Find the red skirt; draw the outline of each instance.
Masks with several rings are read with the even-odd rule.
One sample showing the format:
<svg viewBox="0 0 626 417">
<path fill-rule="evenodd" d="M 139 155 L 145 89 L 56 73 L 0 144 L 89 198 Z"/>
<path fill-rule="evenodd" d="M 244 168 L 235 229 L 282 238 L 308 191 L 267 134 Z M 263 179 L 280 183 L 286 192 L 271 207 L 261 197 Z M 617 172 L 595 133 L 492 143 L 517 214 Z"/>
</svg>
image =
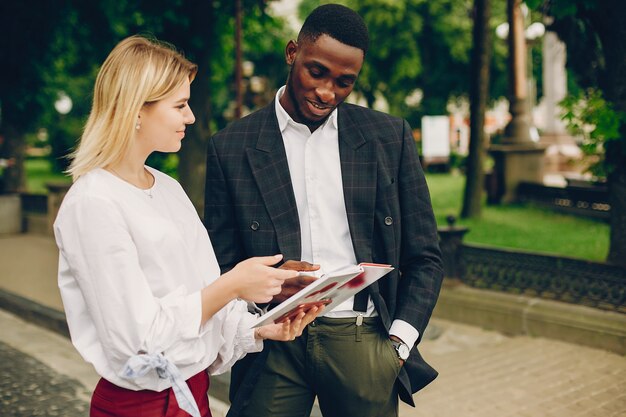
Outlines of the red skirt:
<svg viewBox="0 0 626 417">
<path fill-rule="evenodd" d="M 101 377 L 92 395 L 90 410 L 90 417 L 186 417 L 190 415 L 179 408 L 173 390 L 169 388 L 161 392 L 146 390 L 135 391 L 119 387 Z M 211 417 L 208 400 L 209 377 L 207 371 L 202 371 L 186 381 L 197 403 L 201 416 L 206 417 Z"/>
</svg>

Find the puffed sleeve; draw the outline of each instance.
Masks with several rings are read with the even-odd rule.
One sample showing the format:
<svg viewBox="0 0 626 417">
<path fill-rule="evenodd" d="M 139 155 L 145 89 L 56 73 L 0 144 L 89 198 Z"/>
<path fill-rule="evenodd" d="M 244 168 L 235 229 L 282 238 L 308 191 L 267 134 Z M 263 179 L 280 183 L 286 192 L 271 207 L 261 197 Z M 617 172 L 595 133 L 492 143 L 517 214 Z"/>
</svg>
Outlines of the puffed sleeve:
<svg viewBox="0 0 626 417">
<path fill-rule="evenodd" d="M 252 326 L 255 321 L 256 316 L 248 312 L 247 302 L 239 300 L 233 300 L 228 304 L 215 316 L 210 320 L 219 320 L 221 325 L 221 332 L 222 342 L 216 360 L 210 365 L 209 370 L 210 374 L 221 374 L 229 370 L 235 362 L 249 353 L 262 351 L 263 345 L 262 340 L 254 340 L 254 330 Z"/>
<path fill-rule="evenodd" d="M 171 362 L 177 365 L 198 362 L 207 351 L 201 338 L 201 302 L 200 291 L 190 292 L 182 285 L 161 298 L 154 296 L 145 275 L 140 266 L 137 248 L 122 214 L 115 204 L 103 198 L 82 195 L 73 197 L 65 202 L 55 223 L 55 234 L 64 266 L 59 273 L 59 283 L 74 281 L 84 300 L 84 307 L 90 316 L 107 361 L 112 369 L 119 373 L 129 358 L 141 351 L 150 353 L 163 352 Z M 69 321 L 75 307 L 68 302 L 65 306 Z M 73 341 L 80 343 L 81 334 L 72 334 Z M 143 382 L 139 379 L 135 382 L 141 386 Z"/>
</svg>

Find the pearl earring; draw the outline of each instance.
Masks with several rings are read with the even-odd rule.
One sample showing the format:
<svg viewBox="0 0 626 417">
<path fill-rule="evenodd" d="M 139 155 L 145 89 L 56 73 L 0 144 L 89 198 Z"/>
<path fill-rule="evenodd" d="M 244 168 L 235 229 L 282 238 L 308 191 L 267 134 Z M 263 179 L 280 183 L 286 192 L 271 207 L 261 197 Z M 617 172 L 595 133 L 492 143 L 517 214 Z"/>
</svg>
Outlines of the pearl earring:
<svg viewBox="0 0 626 417">
<path fill-rule="evenodd" d="M 138 130 L 139 130 L 141 126 L 139 122 L 137 122 L 135 126 L 135 129 Z"/>
</svg>

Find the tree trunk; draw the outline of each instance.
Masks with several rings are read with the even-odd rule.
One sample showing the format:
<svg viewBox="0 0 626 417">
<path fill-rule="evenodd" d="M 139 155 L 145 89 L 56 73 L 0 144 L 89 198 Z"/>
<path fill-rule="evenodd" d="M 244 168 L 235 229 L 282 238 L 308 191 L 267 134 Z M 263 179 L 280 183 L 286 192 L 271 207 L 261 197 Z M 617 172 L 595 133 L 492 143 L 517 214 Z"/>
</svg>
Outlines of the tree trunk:
<svg viewBox="0 0 626 417">
<path fill-rule="evenodd" d="M 626 169 L 621 167 L 609 177 L 609 197 L 611 206 L 610 225 L 610 244 L 609 253 L 607 259 L 608 262 L 626 267 Z"/>
<path fill-rule="evenodd" d="M 606 0 L 598 3 L 594 9 L 586 14 L 591 22 L 601 41 L 605 64 L 599 83 L 606 99 L 613 104 L 616 110 L 626 115 L 626 61 L 626 27 L 624 23 L 626 13 L 621 0 Z M 605 150 L 605 158 L 615 169 L 608 177 L 611 210 L 610 227 L 610 247 L 607 261 L 626 266 L 626 121 L 623 119 L 621 126 L 621 138 L 608 144 Z"/>
<path fill-rule="evenodd" d="M 466 184 L 461 215 L 464 218 L 476 218 L 481 216 L 482 199 L 484 184 L 484 176 L 483 165 L 485 141 L 484 125 L 485 111 L 488 94 L 490 61 L 492 48 L 489 23 L 491 11 L 490 0 L 474 0 L 474 16 L 473 41 L 470 88 L 470 139 L 466 170 Z"/>
<path fill-rule="evenodd" d="M 206 161 L 206 150 L 208 141 L 211 136 L 210 122 L 212 117 L 210 87 L 212 47 L 208 47 L 196 52 L 196 62 L 198 66 L 198 73 L 191 86 L 190 105 L 196 118 L 195 123 L 188 128 L 186 137 L 179 155 L 178 173 L 181 184 L 202 218 L 204 210 L 204 192 Z M 208 45 L 213 45 L 214 12 L 213 1 L 200 1 L 196 2 L 190 37 L 194 35 L 209 40 Z M 193 49 L 190 41 L 189 50 Z"/>
</svg>

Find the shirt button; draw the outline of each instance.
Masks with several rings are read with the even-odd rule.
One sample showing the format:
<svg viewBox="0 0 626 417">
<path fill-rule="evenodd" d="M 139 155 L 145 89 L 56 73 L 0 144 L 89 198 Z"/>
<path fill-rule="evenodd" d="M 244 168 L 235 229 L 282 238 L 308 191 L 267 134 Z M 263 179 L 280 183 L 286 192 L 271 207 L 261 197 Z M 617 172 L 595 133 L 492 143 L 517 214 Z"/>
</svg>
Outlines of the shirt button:
<svg viewBox="0 0 626 417">
<path fill-rule="evenodd" d="M 386 217 L 385 217 L 384 221 L 385 225 L 389 226 L 393 224 L 393 220 L 392 217 L 388 216 Z"/>
<path fill-rule="evenodd" d="M 253 221 L 250 225 L 250 228 L 254 231 L 258 230 L 260 226 L 258 222 L 257 221 Z"/>
</svg>

